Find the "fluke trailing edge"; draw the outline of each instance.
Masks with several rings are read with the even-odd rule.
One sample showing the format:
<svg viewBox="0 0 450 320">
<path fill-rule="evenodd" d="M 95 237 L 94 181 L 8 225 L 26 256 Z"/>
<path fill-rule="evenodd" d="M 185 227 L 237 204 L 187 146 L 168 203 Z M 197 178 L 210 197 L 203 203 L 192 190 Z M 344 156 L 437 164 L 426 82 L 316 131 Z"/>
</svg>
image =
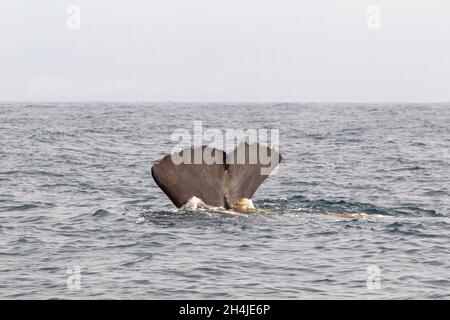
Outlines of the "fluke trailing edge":
<svg viewBox="0 0 450 320">
<path fill-rule="evenodd" d="M 206 205 L 231 209 L 245 198 L 250 199 L 261 184 L 282 159 L 279 153 L 267 147 L 256 144 L 242 143 L 231 152 L 227 154 L 223 151 L 205 146 L 194 148 L 188 148 L 176 153 L 166 156 L 152 167 L 152 176 L 157 184 L 178 208 L 182 207 L 192 197 L 200 198 Z"/>
</svg>

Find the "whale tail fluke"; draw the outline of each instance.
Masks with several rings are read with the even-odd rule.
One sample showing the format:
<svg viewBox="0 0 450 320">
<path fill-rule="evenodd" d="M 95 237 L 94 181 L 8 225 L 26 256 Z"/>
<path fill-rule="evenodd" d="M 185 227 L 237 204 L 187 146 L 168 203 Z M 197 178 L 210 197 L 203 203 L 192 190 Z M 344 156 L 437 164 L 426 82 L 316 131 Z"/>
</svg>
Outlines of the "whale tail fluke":
<svg viewBox="0 0 450 320">
<path fill-rule="evenodd" d="M 205 204 L 216 207 L 230 208 L 242 198 L 251 198 L 261 184 L 278 164 L 282 158 L 278 152 L 267 147 L 256 144 L 242 143 L 231 152 L 227 154 L 223 151 L 205 146 L 194 148 L 188 148 L 176 153 L 166 156 L 152 167 L 152 175 L 156 183 L 179 209 L 191 198 L 195 197 L 200 198 Z"/>
</svg>

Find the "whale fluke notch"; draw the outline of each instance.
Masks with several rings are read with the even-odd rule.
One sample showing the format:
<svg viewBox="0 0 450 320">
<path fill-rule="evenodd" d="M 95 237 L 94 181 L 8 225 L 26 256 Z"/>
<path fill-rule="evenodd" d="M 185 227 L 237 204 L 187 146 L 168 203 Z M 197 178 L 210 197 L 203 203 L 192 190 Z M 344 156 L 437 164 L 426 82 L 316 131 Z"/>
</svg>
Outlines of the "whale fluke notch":
<svg viewBox="0 0 450 320">
<path fill-rule="evenodd" d="M 231 152 L 227 154 L 221 150 L 205 146 L 187 148 L 177 153 L 166 156 L 152 167 L 152 175 L 156 183 L 176 206 L 180 208 L 192 197 L 200 198 L 205 204 L 215 207 L 222 207 L 229 209 L 242 198 L 251 198 L 261 184 L 278 164 L 282 158 L 278 152 L 267 147 L 256 144 L 242 143 Z M 205 161 L 205 157 L 194 159 L 194 155 L 204 153 L 211 155 L 216 161 Z M 182 158 L 190 160 L 178 164 L 174 157 Z"/>
</svg>

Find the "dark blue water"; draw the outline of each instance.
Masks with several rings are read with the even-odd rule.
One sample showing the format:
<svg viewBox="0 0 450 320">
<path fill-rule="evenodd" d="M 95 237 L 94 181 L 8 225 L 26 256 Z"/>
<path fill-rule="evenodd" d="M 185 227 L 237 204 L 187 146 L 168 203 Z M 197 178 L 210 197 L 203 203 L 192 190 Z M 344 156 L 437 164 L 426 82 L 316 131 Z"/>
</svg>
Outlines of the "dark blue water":
<svg viewBox="0 0 450 320">
<path fill-rule="evenodd" d="M 194 104 L 106 103 L 44 104 L 2 103 L 0 109 L 0 298 L 138 298 L 307 298 L 373 299 L 386 298 L 450 298 L 450 104 L 427 105 L 294 104 Z M 169 136 L 177 127 L 193 130 L 193 120 L 201 120 L 206 128 L 272 128 L 280 130 L 280 150 L 284 158 L 276 175 L 269 177 L 254 196 L 255 205 L 264 210 L 264 214 L 232 214 L 203 211 L 197 212 L 177 211 L 152 180 L 150 169 L 152 164 L 171 151 L 175 144 Z"/>
</svg>

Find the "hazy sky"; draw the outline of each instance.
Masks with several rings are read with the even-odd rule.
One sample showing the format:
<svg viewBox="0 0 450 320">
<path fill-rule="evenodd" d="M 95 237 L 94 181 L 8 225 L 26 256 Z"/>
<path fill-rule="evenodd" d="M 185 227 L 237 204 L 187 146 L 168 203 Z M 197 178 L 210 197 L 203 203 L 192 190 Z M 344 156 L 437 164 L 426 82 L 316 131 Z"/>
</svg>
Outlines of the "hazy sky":
<svg viewBox="0 0 450 320">
<path fill-rule="evenodd" d="M 200 101 L 424 101 L 450 101 L 450 0 L 385 0 L 381 1 L 351 0 L 294 0 L 290 1 L 240 0 L 129 0 L 125 1 L 93 0 L 16 0 L 0 2 L 0 100 L 41 100 Z M 71 4 L 80 7 L 80 29 L 69 29 L 76 26 L 76 13 L 66 11 Z M 380 29 L 373 29 L 377 24 L 377 14 L 371 9 L 367 12 L 369 5 L 377 5 L 380 10 Z"/>
</svg>

